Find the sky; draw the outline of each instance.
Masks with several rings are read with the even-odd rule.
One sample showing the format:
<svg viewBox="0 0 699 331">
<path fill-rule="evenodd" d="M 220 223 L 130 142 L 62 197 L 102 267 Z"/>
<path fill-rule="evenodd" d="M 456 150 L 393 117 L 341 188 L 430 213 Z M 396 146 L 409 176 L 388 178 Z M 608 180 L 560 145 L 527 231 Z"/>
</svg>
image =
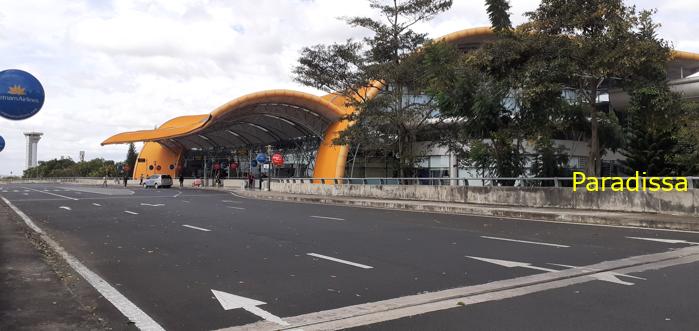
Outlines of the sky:
<svg viewBox="0 0 699 331">
<path fill-rule="evenodd" d="M 242 95 L 267 89 L 292 89 L 320 95 L 324 94 L 294 82 L 291 72 L 303 47 L 323 43 L 341 42 L 349 38 L 362 38 L 366 31 L 348 27 L 340 18 L 348 16 L 372 16 L 367 2 L 362 0 L 169 0 L 0 0 L 0 70 L 19 69 L 30 72 L 42 82 L 46 93 L 46 101 L 41 111 L 32 118 L 20 122 L 0 118 L 0 134 L 6 141 L 6 147 L 0 154 L 0 175 L 21 174 L 25 160 L 25 132 L 38 131 L 45 133 L 38 147 L 38 160 L 47 160 L 63 156 L 78 159 L 79 151 L 86 151 L 86 160 L 99 157 L 115 160 L 124 160 L 127 145 L 99 146 L 103 140 L 118 132 L 150 129 L 176 116 L 208 113 L 220 105 Z M 656 20 L 663 25 L 659 33 L 679 50 L 699 52 L 699 39 L 696 34 L 699 17 L 699 0 L 636 0 L 628 2 L 644 9 L 657 9 Z M 483 0 L 455 0 L 451 10 L 414 29 L 433 38 L 462 29 L 489 25 Z M 511 0 L 513 22 L 524 22 L 523 12 L 535 9 L 539 0 Z"/>
</svg>

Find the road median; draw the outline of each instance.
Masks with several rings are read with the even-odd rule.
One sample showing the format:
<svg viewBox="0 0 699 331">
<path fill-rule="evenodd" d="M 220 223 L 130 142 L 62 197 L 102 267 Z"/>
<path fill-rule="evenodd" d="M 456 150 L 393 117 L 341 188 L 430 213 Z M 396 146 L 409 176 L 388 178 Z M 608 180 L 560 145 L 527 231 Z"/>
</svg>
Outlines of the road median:
<svg viewBox="0 0 699 331">
<path fill-rule="evenodd" d="M 613 226 L 623 226 L 670 230 L 699 231 L 699 219 L 692 216 L 682 216 L 650 213 L 601 211 L 591 210 L 551 208 L 542 208 L 498 206 L 460 203 L 445 203 L 425 201 L 403 200 L 369 199 L 346 197 L 293 194 L 276 192 L 241 190 L 229 190 L 236 194 L 250 198 L 308 203 L 329 204 L 368 208 L 389 209 L 422 212 L 469 215 L 557 222 L 587 224 Z"/>
</svg>

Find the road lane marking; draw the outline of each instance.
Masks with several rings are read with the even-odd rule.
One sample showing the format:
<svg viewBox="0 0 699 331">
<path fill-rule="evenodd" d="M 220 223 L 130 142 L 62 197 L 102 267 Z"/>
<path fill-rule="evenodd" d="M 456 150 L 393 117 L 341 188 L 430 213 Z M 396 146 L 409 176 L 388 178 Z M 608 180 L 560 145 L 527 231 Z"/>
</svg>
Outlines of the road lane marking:
<svg viewBox="0 0 699 331">
<path fill-rule="evenodd" d="M 534 266 L 532 264 L 528 263 L 504 260 L 485 258 L 469 256 L 466 257 L 484 262 L 490 263 L 498 265 L 509 268 L 517 268 L 517 267 L 530 269 L 548 272 L 556 272 L 560 270 L 558 270 L 540 267 Z"/>
<path fill-rule="evenodd" d="M 174 194 L 173 198 L 176 198 L 182 194 L 182 191 L 178 192 L 175 196 Z"/>
<path fill-rule="evenodd" d="M 631 278 L 641 280 L 648 280 L 645 278 L 640 277 L 609 271 L 602 272 L 596 273 L 590 276 L 599 280 L 613 283 L 623 285 L 630 286 L 635 284 L 633 283 L 625 281 L 618 278 L 619 276 Z M 562 264 L 548 263 L 551 265 L 559 266 L 569 268 L 578 268 L 583 269 L 587 271 L 598 271 L 600 270 L 591 269 L 584 267 L 575 266 Z"/>
<path fill-rule="evenodd" d="M 72 210 L 70 207 L 66 206 L 61 206 L 58 208 L 68 210 L 70 210 L 68 211 Z"/>
<path fill-rule="evenodd" d="M 246 208 L 241 207 L 229 206 L 227 208 L 239 210 L 245 210 Z"/>
<path fill-rule="evenodd" d="M 152 204 L 144 203 L 140 203 L 141 206 L 148 206 L 155 207 L 166 206 L 163 204 Z"/>
<path fill-rule="evenodd" d="M 101 207 L 103 205 L 96 203 L 92 203 L 93 206 Z"/>
<path fill-rule="evenodd" d="M 346 219 L 340 218 L 331 217 L 321 216 L 309 216 L 312 218 L 323 219 L 332 220 L 343 221 Z"/>
<path fill-rule="evenodd" d="M 291 324 L 290 328 L 300 328 L 316 330 L 333 330 L 346 329 L 435 312 L 486 302 L 502 300 L 585 283 L 596 280 L 589 276 L 596 272 L 575 268 L 553 273 L 545 273 L 438 291 L 418 294 L 320 311 L 294 316 L 284 317 L 285 321 Z M 606 271 L 612 271 L 625 274 L 664 269 L 673 266 L 699 262 L 699 247 L 692 246 L 673 251 L 625 258 L 618 260 L 601 262 L 584 268 Z M 227 331 L 242 330 L 270 331 L 279 329 L 279 325 L 263 321 L 249 324 L 221 329 Z"/>
<path fill-rule="evenodd" d="M 684 244 L 695 245 L 699 245 L 699 243 L 695 242 L 691 242 L 684 240 L 666 239 L 654 238 L 634 237 L 626 237 L 626 238 L 639 240 L 652 241 L 671 244 Z"/>
<path fill-rule="evenodd" d="M 41 193 L 47 194 L 60 197 L 62 198 L 76 201 L 79 200 L 79 199 L 62 195 L 54 193 L 48 192 L 46 192 L 30 188 L 24 187 L 23 188 Z"/>
<path fill-rule="evenodd" d="M 555 247 L 564 248 L 568 248 L 571 246 L 565 245 L 548 243 L 520 240 L 505 238 L 497 237 L 485 236 L 481 236 L 481 238 L 496 240 L 506 241 L 513 242 L 523 243 L 539 245 Z"/>
<path fill-rule="evenodd" d="M 267 304 L 264 302 L 260 301 L 224 292 L 211 289 L 211 291 L 222 306 L 224 310 L 228 310 L 241 308 L 265 320 L 284 326 L 288 326 L 289 324 L 278 317 L 268 312 L 257 307 L 257 306 Z"/>
<path fill-rule="evenodd" d="M 199 227 L 198 227 L 184 224 L 181 226 L 185 227 L 198 230 L 206 232 L 210 232 L 211 230 Z"/>
<path fill-rule="evenodd" d="M 126 213 L 134 215 L 139 215 L 139 213 L 131 211 L 126 210 L 126 211 L 123 212 Z"/>
<path fill-rule="evenodd" d="M 336 258 L 319 254 L 315 253 L 307 253 L 307 255 L 315 257 L 332 261 L 349 265 L 357 267 L 364 269 L 373 269 L 373 267 L 371 266 L 366 265 L 353 262 Z"/>
<path fill-rule="evenodd" d="M 165 330 L 155 321 L 105 280 L 89 269 L 76 258 L 69 254 L 65 249 L 52 239 L 25 214 L 4 197 L 0 197 L 13 211 L 19 215 L 30 228 L 40 235 L 43 240 L 57 253 L 79 274 L 106 299 L 120 311 L 126 318 L 134 323 L 136 327 L 142 330 L 163 331 Z"/>
</svg>

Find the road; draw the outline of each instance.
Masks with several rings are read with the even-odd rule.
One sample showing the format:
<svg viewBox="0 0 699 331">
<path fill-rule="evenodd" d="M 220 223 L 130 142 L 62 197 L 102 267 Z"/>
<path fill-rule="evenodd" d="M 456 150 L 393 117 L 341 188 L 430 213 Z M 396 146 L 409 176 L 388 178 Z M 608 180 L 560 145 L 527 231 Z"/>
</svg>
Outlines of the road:
<svg viewBox="0 0 699 331">
<path fill-rule="evenodd" d="M 567 224 L 458 215 L 433 214 L 248 199 L 227 192 L 186 189 L 129 189 L 47 184 L 0 185 L 0 194 L 54 239 L 63 248 L 165 330 L 263 329 L 294 328 L 306 330 L 348 328 L 379 330 L 569 330 L 663 330 L 699 330 L 699 291 L 695 285 L 699 268 L 699 233 Z"/>
</svg>

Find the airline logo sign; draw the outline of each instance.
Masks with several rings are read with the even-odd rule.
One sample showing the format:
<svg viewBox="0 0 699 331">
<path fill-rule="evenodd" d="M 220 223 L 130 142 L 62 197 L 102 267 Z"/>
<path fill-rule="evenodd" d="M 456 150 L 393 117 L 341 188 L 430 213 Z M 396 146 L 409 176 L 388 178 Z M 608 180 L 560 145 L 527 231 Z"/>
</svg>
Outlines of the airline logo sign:
<svg viewBox="0 0 699 331">
<path fill-rule="evenodd" d="M 45 99 L 44 90 L 40 82 L 33 75 L 21 70 L 12 69 L 0 71 L 0 116 L 12 120 L 22 120 L 34 116 L 42 107 Z"/>
</svg>

